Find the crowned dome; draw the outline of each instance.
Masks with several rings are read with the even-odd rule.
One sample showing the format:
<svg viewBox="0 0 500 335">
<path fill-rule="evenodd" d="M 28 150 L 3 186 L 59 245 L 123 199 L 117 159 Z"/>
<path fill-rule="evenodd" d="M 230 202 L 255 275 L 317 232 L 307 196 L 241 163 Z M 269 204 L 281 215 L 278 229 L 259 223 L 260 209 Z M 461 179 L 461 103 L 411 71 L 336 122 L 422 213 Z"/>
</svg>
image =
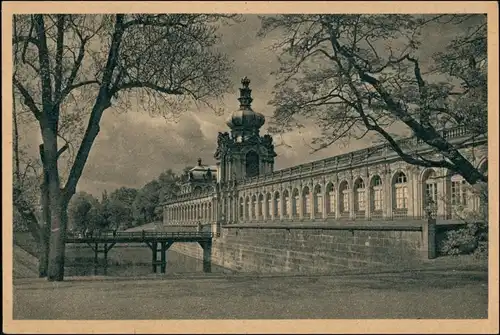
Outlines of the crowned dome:
<svg viewBox="0 0 500 335">
<path fill-rule="evenodd" d="M 240 108 L 231 114 L 226 123 L 231 129 L 238 128 L 260 128 L 265 122 L 265 117 L 260 113 L 253 111 L 250 103 L 254 100 L 251 96 L 251 91 L 253 91 L 249 88 L 250 80 L 245 76 L 241 81 L 243 86 L 240 90 L 240 98 L 237 99 L 240 101 Z"/>
</svg>

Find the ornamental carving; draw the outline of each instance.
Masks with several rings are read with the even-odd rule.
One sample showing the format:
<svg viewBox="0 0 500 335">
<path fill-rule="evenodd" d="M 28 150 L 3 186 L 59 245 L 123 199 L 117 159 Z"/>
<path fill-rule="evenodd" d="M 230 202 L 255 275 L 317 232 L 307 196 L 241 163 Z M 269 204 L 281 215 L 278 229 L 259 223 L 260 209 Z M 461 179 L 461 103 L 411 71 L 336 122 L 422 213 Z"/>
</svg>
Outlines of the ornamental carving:
<svg viewBox="0 0 500 335">
<path fill-rule="evenodd" d="M 214 156 L 215 159 L 221 159 L 222 154 L 227 152 L 229 146 L 231 142 L 230 136 L 228 132 L 220 132 L 218 133 L 217 142 L 217 148 L 215 153 Z"/>
</svg>

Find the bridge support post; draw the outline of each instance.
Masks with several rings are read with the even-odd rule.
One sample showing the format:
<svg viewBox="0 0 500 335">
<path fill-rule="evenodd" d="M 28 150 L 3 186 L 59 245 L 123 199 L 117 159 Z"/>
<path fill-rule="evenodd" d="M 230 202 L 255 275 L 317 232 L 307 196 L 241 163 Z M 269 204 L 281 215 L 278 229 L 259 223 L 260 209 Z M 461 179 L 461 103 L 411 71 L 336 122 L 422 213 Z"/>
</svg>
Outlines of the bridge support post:
<svg viewBox="0 0 500 335">
<path fill-rule="evenodd" d="M 212 272 L 211 271 L 211 254 L 212 244 L 211 240 L 207 240 L 209 241 L 199 242 L 199 243 L 203 250 L 203 272 L 208 273 Z"/>
<path fill-rule="evenodd" d="M 152 248 L 151 246 L 152 252 L 152 269 L 154 273 L 157 273 L 157 254 L 158 248 L 157 250 L 158 242 L 151 242 Z"/>
<path fill-rule="evenodd" d="M 104 270 L 103 268 L 104 275 L 107 275 L 107 265 L 108 267 L 107 260 L 107 256 L 108 252 L 107 243 L 104 243 L 104 251 L 103 249 L 104 255 Z"/>
<path fill-rule="evenodd" d="M 98 250 L 99 244 L 97 243 L 95 243 L 94 254 L 94 275 L 97 275 L 98 273 L 98 256 L 99 248 Z"/>
<path fill-rule="evenodd" d="M 161 273 L 166 273 L 166 242 L 161 242 Z"/>
</svg>

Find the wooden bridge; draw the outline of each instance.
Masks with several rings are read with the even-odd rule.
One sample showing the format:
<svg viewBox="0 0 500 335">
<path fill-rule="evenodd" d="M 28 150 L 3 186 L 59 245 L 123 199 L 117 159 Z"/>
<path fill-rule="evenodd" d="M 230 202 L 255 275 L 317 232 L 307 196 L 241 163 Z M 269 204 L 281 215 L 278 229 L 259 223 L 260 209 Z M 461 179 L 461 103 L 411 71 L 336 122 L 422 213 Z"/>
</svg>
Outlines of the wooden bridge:
<svg viewBox="0 0 500 335">
<path fill-rule="evenodd" d="M 103 232 L 80 236 L 68 235 L 66 238 L 66 243 L 81 244 L 86 244 L 90 246 L 94 252 L 94 274 L 97 274 L 99 253 L 104 253 L 104 274 L 107 274 L 107 253 L 118 243 L 144 243 L 152 250 L 152 269 L 155 274 L 159 265 L 162 273 L 166 272 L 167 259 L 166 256 L 167 251 L 174 242 L 190 242 L 199 243 L 203 250 L 203 271 L 208 273 L 211 272 L 211 254 L 213 233 L 209 232 L 150 232 L 142 231 L 140 232 Z M 160 253 L 160 260 L 158 260 L 158 253 Z"/>
</svg>

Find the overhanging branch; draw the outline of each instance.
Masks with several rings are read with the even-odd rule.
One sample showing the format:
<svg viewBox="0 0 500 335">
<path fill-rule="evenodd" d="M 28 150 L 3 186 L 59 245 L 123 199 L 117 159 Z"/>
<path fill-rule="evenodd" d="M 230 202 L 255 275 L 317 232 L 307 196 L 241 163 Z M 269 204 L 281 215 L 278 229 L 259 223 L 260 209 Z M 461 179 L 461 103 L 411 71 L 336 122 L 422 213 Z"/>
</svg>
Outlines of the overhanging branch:
<svg viewBox="0 0 500 335">
<path fill-rule="evenodd" d="M 148 82 L 134 81 L 135 82 L 131 82 L 120 85 L 111 91 L 112 95 L 116 93 L 121 90 L 136 88 L 149 88 L 162 93 L 173 95 L 180 95 L 185 94 L 185 90 L 177 89 L 173 89 L 165 87 L 160 86 L 153 83 Z"/>
<path fill-rule="evenodd" d="M 41 113 L 37 106 L 35 102 L 28 91 L 26 89 L 14 76 L 13 78 L 13 82 L 16 87 L 20 92 L 24 99 L 24 103 L 31 111 L 37 120 L 40 120 L 41 116 Z"/>
</svg>

